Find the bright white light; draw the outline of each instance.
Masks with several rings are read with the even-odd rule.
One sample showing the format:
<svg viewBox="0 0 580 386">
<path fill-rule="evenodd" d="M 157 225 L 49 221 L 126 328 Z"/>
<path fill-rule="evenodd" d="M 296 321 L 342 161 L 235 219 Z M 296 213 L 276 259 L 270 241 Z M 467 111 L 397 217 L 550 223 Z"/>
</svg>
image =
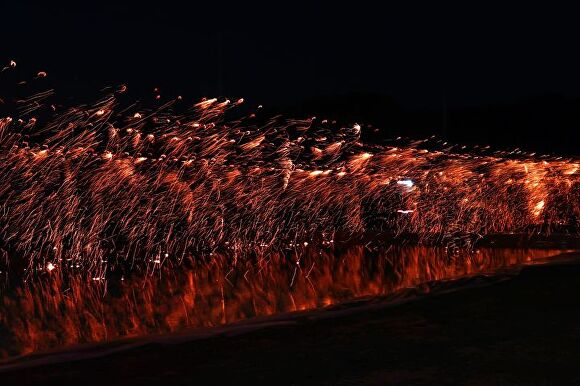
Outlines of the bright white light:
<svg viewBox="0 0 580 386">
<path fill-rule="evenodd" d="M 408 188 L 414 187 L 413 186 L 414 184 L 412 180 L 407 179 L 405 180 L 401 180 L 397 181 L 397 184 L 402 185 Z"/>
</svg>

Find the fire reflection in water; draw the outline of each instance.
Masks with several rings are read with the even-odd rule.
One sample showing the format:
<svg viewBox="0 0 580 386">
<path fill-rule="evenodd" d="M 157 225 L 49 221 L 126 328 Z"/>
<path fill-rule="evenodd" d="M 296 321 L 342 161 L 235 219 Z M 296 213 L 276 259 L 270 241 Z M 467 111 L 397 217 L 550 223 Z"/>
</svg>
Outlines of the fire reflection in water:
<svg viewBox="0 0 580 386">
<path fill-rule="evenodd" d="M 255 317 L 320 307 L 364 296 L 388 295 L 399 289 L 431 281 L 457 277 L 523 263 L 557 254 L 558 250 L 522 249 L 483 249 L 473 252 L 450 256 L 444 248 L 408 247 L 393 247 L 371 250 L 360 245 L 342 249 L 337 247 L 332 250 L 309 249 L 292 255 L 277 253 L 255 259 L 240 259 L 232 266 L 232 256 L 214 255 L 209 262 L 190 268 L 165 267 L 152 275 L 134 275 L 129 278 L 94 280 L 101 278 L 73 276 L 65 279 L 57 269 L 5 293 L 1 302 L 0 326 L 5 344 L 0 348 L 0 356 L 7 357 L 64 347 L 81 343 L 110 341 L 118 338 L 179 331 L 188 328 L 210 327 Z"/>
</svg>

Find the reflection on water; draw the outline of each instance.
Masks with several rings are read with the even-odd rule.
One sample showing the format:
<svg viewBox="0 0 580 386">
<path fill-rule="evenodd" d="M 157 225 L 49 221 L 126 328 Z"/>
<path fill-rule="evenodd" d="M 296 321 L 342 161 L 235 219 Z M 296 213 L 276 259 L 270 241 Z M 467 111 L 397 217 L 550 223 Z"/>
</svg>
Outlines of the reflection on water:
<svg viewBox="0 0 580 386">
<path fill-rule="evenodd" d="M 443 248 L 409 247 L 393 247 L 371 250 L 361 246 L 352 246 L 341 250 L 309 250 L 291 255 L 285 254 L 272 254 L 261 258 L 238 260 L 233 266 L 231 256 L 212 256 L 211 261 L 192 268 L 177 267 L 160 269 L 151 275 L 135 275 L 129 278 L 100 280 L 75 276 L 63 280 L 57 269 L 5 293 L 0 301 L 0 357 L 6 357 L 64 347 L 80 343 L 110 341 L 118 338 L 179 331 L 188 328 L 210 327 L 254 317 L 325 306 L 363 296 L 387 295 L 399 289 L 430 281 L 445 279 L 523 263 L 557 254 L 562 251 L 541 249 L 482 249 L 478 251 L 450 256 Z"/>
</svg>

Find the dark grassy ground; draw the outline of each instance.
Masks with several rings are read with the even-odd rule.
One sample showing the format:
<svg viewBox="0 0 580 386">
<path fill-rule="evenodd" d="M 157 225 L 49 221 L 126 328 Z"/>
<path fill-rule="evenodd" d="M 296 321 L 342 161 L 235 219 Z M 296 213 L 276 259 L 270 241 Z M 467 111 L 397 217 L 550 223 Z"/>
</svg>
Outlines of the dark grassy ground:
<svg viewBox="0 0 580 386">
<path fill-rule="evenodd" d="M 28 368 L 0 373 L 0 385 L 255 385 L 366 385 L 403 384 L 422 385 L 445 384 L 494 385 L 521 385 L 580 384 L 580 260 L 575 260 L 550 265 L 526 267 L 518 276 L 491 284 L 425 297 L 401 305 L 388 307 L 360 307 L 361 311 L 341 316 L 320 318 L 300 317 L 297 324 L 266 328 L 234 336 L 221 336 L 175 344 L 151 344 L 98 358 Z"/>
</svg>

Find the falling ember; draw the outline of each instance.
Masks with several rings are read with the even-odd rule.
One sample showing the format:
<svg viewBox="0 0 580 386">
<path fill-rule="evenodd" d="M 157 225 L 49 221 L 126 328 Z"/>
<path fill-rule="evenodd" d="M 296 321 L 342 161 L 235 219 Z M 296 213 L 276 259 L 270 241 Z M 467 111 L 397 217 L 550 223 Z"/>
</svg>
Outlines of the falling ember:
<svg viewBox="0 0 580 386">
<path fill-rule="evenodd" d="M 210 99 L 204 100 L 196 104 L 195 107 L 197 107 L 201 109 L 206 109 L 208 108 L 218 100 L 215 98 Z"/>
<path fill-rule="evenodd" d="M 49 262 L 46 267 L 46 270 L 49 272 L 53 271 L 56 267 L 52 262 Z"/>
<path fill-rule="evenodd" d="M 97 273 L 100 261 L 109 256 L 110 266 L 130 262 L 137 267 L 155 261 L 161 250 L 169 252 L 166 261 L 176 263 L 209 251 L 237 250 L 241 256 L 256 249 L 273 251 L 308 240 L 318 244 L 323 235 L 337 234 L 353 239 L 379 231 L 394 237 L 404 234 L 413 235 L 420 244 L 467 245 L 487 234 L 518 232 L 551 232 L 556 228 L 577 234 L 580 220 L 580 178 L 578 160 L 514 155 L 506 152 L 466 151 L 454 153 L 436 140 L 409 141 L 400 139 L 387 146 L 363 142 L 360 125 L 341 127 L 327 121 L 250 115 L 230 121 L 227 113 L 238 104 L 212 98 L 193 104 L 147 101 L 155 106 L 127 102 L 114 91 L 92 105 L 66 106 L 31 117 L 18 109 L 0 120 L 0 179 L 7 188 L 0 192 L 0 199 L 8 210 L 0 212 L 8 251 L 28 251 L 13 258 L 19 265 L 34 266 L 47 260 L 64 261 L 82 256 L 81 269 Z M 51 93 L 34 95 L 34 111 L 43 103 L 54 105 Z M 60 246 L 47 255 L 47 245 Z M 59 271 L 71 269 L 69 265 L 59 265 Z"/>
<path fill-rule="evenodd" d="M 577 164 L 572 164 L 570 168 L 564 172 L 567 175 L 572 175 L 576 173 L 579 169 L 579 165 Z"/>
<path fill-rule="evenodd" d="M 544 207 L 544 201 L 542 200 L 535 205 L 533 213 L 536 217 L 540 215 Z"/>
<path fill-rule="evenodd" d="M 37 121 L 25 116 L 0 120 L 3 135 L 0 144 L 1 180 L 14 182 L 11 193 L 1 196 L 9 210 L 1 218 L 11 236 L 9 248 L 31 251 L 24 259 L 33 262 L 44 260 L 43 245 L 67 243 L 55 253 L 59 259 L 83 255 L 89 268 L 105 253 L 121 254 L 116 261 L 127 260 L 122 251 L 110 247 L 127 241 L 140 261 L 150 261 L 161 247 L 171 251 L 171 256 L 191 256 L 197 251 L 223 246 L 226 239 L 241 249 L 252 249 L 254 245 L 268 245 L 275 249 L 306 234 L 361 234 L 379 229 L 416 234 L 422 242 L 450 242 L 459 234 L 465 235 L 525 231 L 538 223 L 541 211 L 548 214 L 541 219 L 551 226 L 565 226 L 577 231 L 579 214 L 578 161 L 572 160 L 503 157 L 502 153 L 484 154 L 454 153 L 432 147 L 427 140 L 385 147 L 361 142 L 361 126 L 329 129 L 330 123 L 319 124 L 316 120 L 278 120 L 257 126 L 244 120 L 228 122 L 224 114 L 233 105 L 213 99 L 201 100 L 192 111 L 174 113 L 168 108 L 157 110 L 135 105 L 136 112 L 120 104 L 113 93 L 97 103 L 98 109 L 87 106 L 74 107 L 72 116 L 65 107 Z M 389 213 L 408 214 L 410 210 L 421 212 L 421 216 L 408 216 L 409 220 L 403 223 Z M 38 128 L 25 139 L 20 135 L 32 125 Z M 129 118 L 149 118 L 138 122 Z M 376 214 L 371 221 L 366 213 Z"/>
</svg>

